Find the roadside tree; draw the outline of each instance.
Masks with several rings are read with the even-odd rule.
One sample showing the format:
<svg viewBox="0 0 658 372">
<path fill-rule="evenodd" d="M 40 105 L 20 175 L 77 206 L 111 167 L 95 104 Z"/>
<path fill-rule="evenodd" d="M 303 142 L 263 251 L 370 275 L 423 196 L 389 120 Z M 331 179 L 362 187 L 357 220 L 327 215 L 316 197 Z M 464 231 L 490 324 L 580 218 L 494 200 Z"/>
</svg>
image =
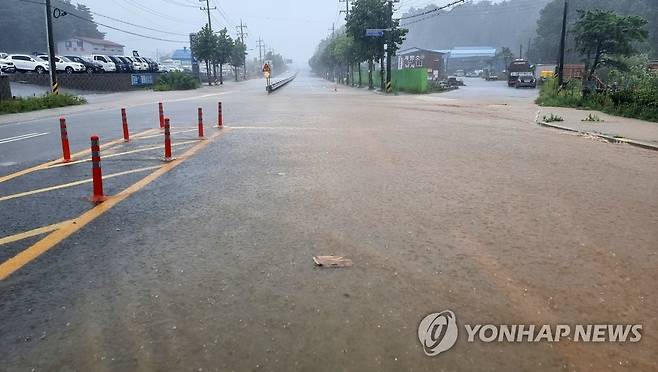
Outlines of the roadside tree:
<svg viewBox="0 0 658 372">
<path fill-rule="evenodd" d="M 210 74 L 210 67 L 214 57 L 217 43 L 216 38 L 218 37 L 211 31 L 210 26 L 206 25 L 196 34 L 196 38 L 193 38 L 191 46 L 192 51 L 197 59 L 205 62 L 206 66 L 206 71 L 209 85 L 212 85 Z"/>
<path fill-rule="evenodd" d="M 223 84 L 223 66 L 231 61 L 230 60 L 234 43 L 231 37 L 230 37 L 226 28 L 223 28 L 216 36 L 216 44 L 214 49 L 213 58 L 214 63 L 219 65 L 220 75 L 220 84 Z"/>
<path fill-rule="evenodd" d="M 604 66 L 619 66 L 623 63 L 620 57 L 626 57 L 637 53 L 636 43 L 645 41 L 649 35 L 646 29 L 647 21 L 639 16 L 621 16 L 610 10 L 595 9 L 595 10 L 579 11 L 579 18 L 574 27 L 576 47 L 583 57 L 587 67 L 587 81 L 591 81 L 598 68 Z"/>
</svg>

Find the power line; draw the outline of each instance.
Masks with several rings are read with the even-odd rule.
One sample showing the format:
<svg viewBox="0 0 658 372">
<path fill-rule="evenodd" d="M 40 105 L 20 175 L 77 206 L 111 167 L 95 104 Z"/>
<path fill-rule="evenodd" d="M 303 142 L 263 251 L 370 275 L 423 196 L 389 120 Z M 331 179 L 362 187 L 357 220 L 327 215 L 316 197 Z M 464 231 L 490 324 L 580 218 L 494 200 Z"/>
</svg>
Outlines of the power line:
<svg viewBox="0 0 658 372">
<path fill-rule="evenodd" d="M 453 6 L 459 4 L 463 3 L 467 0 L 457 0 L 453 2 L 443 6 L 435 8 L 431 10 L 426 11 L 416 14 L 404 17 L 399 18 L 399 20 L 403 20 L 415 18 L 425 16 L 442 10 Z"/>
<path fill-rule="evenodd" d="M 167 34 L 179 36 L 188 36 L 188 34 L 176 33 L 171 32 L 152 28 L 135 24 L 115 18 L 101 14 L 96 12 L 90 11 L 91 14 L 118 22 L 132 26 L 148 30 Z"/>
<path fill-rule="evenodd" d="M 129 4 L 131 4 L 136 7 L 147 13 L 154 15 L 161 18 L 180 23 L 186 23 L 186 21 L 182 20 L 172 17 L 167 14 L 157 11 L 146 6 L 135 0 L 122 0 Z"/>
<path fill-rule="evenodd" d="M 161 38 L 145 35 L 111 26 L 85 18 L 69 12 L 68 15 L 72 16 L 81 20 L 95 24 L 104 27 L 117 31 L 144 38 L 160 41 L 176 43 L 188 43 L 188 41 L 174 40 Z"/>
<path fill-rule="evenodd" d="M 458 10 L 456 9 L 449 12 L 435 12 L 427 15 L 423 18 L 404 23 L 400 26 L 406 26 L 424 21 L 438 16 L 465 17 L 479 15 L 488 16 L 500 14 L 507 14 L 511 12 L 518 12 L 535 11 L 541 8 L 534 5 L 524 5 L 520 7 L 511 7 L 488 9 L 470 9 L 462 8 Z"/>
<path fill-rule="evenodd" d="M 173 40 L 167 39 L 150 36 L 122 29 L 112 26 L 107 25 L 96 21 L 85 18 L 76 14 L 69 10 L 66 14 L 73 17 L 93 24 L 111 29 L 117 31 L 144 38 L 160 41 L 176 43 L 186 43 L 189 41 Z M 45 5 L 45 3 L 37 1 L 31 0 L 16 0 L 21 2 L 34 4 L 41 5 Z"/>
</svg>

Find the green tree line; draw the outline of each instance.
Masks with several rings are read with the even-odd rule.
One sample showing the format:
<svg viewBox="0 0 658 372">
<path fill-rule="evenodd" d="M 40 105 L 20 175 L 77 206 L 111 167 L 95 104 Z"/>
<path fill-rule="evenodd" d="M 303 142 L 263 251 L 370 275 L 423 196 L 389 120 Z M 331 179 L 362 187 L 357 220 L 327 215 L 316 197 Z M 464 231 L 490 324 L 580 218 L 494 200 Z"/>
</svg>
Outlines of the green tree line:
<svg viewBox="0 0 658 372">
<path fill-rule="evenodd" d="M 219 81 L 220 85 L 224 83 L 223 68 L 226 64 L 233 66 L 235 81 L 239 80 L 239 69 L 246 63 L 246 47 L 239 39 L 233 40 L 228 33 L 227 28 L 221 29 L 218 33 L 214 33 L 207 24 L 196 34 L 192 41 L 191 48 L 195 58 L 202 62 L 206 65 L 208 84 L 212 85 L 211 72 L 215 81 Z M 217 76 L 217 67 L 219 67 L 219 80 Z"/>
<path fill-rule="evenodd" d="M 331 80 L 341 80 L 348 84 L 353 83 L 353 74 L 355 67 L 359 76 L 357 81 L 361 85 L 361 64 L 364 62 L 368 64 L 368 80 L 370 89 L 374 88 L 373 72 L 375 71 L 375 64 L 379 63 L 380 67 L 379 71 L 380 75 L 381 89 L 384 90 L 385 57 L 386 53 L 385 46 L 388 42 L 388 52 L 393 56 L 403 43 L 407 30 L 400 27 L 399 20 L 392 20 L 391 8 L 386 0 L 356 0 L 351 3 L 351 7 L 347 16 L 345 27 L 339 30 L 335 34 L 320 42 L 316 52 L 310 60 L 309 63 L 313 71 Z M 366 29 L 387 29 L 383 37 L 376 37 L 366 36 Z"/>
</svg>

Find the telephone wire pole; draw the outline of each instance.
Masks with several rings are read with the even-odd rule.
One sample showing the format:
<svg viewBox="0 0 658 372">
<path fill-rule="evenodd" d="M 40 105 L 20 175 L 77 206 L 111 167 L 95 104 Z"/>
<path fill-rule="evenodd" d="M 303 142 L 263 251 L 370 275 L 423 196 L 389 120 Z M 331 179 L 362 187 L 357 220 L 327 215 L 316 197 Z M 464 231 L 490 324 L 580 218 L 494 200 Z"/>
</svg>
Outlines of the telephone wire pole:
<svg viewBox="0 0 658 372">
<path fill-rule="evenodd" d="M 562 28 L 561 38 L 560 45 L 560 52 L 558 66 L 558 88 L 562 87 L 564 83 L 564 70 L 565 52 L 566 44 L 567 26 L 568 4 L 568 0 L 565 0 L 564 5 L 564 10 Z"/>
<path fill-rule="evenodd" d="M 55 59 L 55 50 L 53 30 L 52 17 L 52 13 L 51 0 L 45 0 L 46 23 L 47 29 L 48 49 L 49 59 L 48 57 L 49 67 L 49 74 L 51 82 L 51 90 L 52 94 L 57 95 L 59 94 L 59 84 L 57 80 L 56 64 Z"/>
<path fill-rule="evenodd" d="M 240 26 L 236 26 L 236 29 L 238 29 L 238 34 L 240 39 L 243 46 L 245 46 L 245 54 L 243 58 L 243 71 L 245 81 L 247 79 L 246 52 L 245 36 L 249 35 L 243 30 L 247 29 L 247 25 L 243 23 L 242 18 L 240 21 Z"/>
</svg>

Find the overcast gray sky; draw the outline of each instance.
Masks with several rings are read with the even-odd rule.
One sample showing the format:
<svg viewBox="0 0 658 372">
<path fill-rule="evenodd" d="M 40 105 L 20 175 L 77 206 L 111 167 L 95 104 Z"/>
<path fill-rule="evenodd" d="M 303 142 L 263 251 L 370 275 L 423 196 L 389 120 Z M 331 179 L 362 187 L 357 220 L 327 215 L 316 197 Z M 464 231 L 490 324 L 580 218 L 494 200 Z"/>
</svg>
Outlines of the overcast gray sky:
<svg viewBox="0 0 658 372">
<path fill-rule="evenodd" d="M 289 58 L 293 58 L 297 64 L 305 64 L 312 54 L 319 40 L 328 35 L 333 22 L 338 27 L 344 23 L 344 15 L 337 12 L 345 8 L 345 3 L 338 0 L 279 0 L 273 1 L 255 0 L 210 0 L 210 8 L 218 7 L 210 12 L 214 31 L 226 26 L 234 38 L 241 19 L 247 26 L 247 44 L 250 56 L 258 56 L 257 41 L 261 36 L 267 46 Z M 143 29 L 124 24 L 96 15 L 94 20 L 108 25 L 154 37 L 183 41 L 187 39 L 183 34 L 198 31 L 207 21 L 207 14 L 198 8 L 206 4 L 197 0 L 72 0 L 72 2 L 85 4 L 97 13 L 155 29 L 170 32 L 170 34 Z M 98 28 L 107 34 L 105 38 L 126 45 L 126 54 L 135 49 L 140 51 L 141 55 L 154 57 L 158 53 L 163 54 L 188 45 L 182 42 L 170 42 L 158 41 L 130 35 L 103 27 Z M 410 6 L 421 6 L 433 2 L 426 0 L 403 0 L 398 6 L 404 9 Z M 448 0 L 437 0 L 436 3 L 445 4 Z"/>
</svg>

